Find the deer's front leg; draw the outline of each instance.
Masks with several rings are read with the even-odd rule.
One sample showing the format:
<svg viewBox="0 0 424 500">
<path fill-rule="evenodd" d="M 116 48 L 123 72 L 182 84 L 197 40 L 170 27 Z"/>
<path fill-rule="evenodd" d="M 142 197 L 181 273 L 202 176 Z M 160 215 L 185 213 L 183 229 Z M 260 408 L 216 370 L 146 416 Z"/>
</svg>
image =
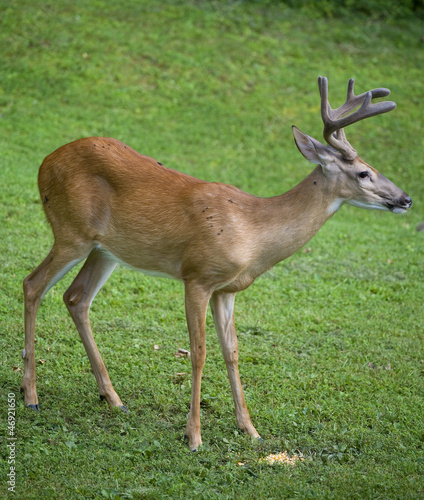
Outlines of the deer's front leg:
<svg viewBox="0 0 424 500">
<path fill-rule="evenodd" d="M 205 328 L 207 305 L 210 297 L 210 293 L 202 287 L 191 282 L 185 282 L 185 302 L 187 322 L 189 332 L 192 368 L 192 391 L 190 409 L 186 430 L 186 436 L 188 437 L 190 449 L 194 451 L 202 444 L 200 426 L 200 406 L 201 384 L 201 378 L 206 356 L 205 333 Z"/>
<path fill-rule="evenodd" d="M 246 404 L 240 379 L 238 365 L 238 343 L 234 320 L 234 306 L 235 294 L 215 292 L 212 296 L 210 303 L 215 325 L 219 338 L 223 355 L 226 365 L 232 391 L 235 406 L 235 410 L 238 427 L 249 435 L 256 438 L 261 438 L 253 425 L 252 425 Z"/>
</svg>

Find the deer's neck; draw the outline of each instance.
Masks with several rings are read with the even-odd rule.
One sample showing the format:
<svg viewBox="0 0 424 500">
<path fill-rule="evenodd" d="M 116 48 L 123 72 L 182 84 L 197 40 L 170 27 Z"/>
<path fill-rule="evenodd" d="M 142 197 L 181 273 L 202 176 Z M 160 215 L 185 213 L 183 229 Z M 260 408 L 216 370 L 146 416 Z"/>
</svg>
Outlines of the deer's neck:
<svg viewBox="0 0 424 500">
<path fill-rule="evenodd" d="M 327 179 L 324 175 L 321 166 L 317 166 L 315 170 L 299 184 L 283 195 L 264 200 L 264 219 L 266 223 L 266 229 L 263 233 L 264 237 L 263 246 L 267 263 L 270 267 L 293 254 L 309 241 L 329 218 L 336 212 L 340 205 Z"/>
</svg>

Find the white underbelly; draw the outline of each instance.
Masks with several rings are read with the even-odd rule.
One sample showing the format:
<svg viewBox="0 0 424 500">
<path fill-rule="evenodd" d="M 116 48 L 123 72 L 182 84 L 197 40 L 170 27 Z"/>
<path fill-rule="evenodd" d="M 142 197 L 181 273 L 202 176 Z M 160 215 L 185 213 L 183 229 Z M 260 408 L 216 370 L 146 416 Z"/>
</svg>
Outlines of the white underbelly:
<svg viewBox="0 0 424 500">
<path fill-rule="evenodd" d="M 96 247 L 104 253 L 107 254 L 110 259 L 123 266 L 143 273 L 150 276 L 157 277 L 173 279 L 179 279 L 174 276 L 170 274 L 156 270 L 149 269 L 145 269 L 138 267 L 133 266 L 124 261 L 120 259 L 115 255 L 109 251 L 105 249 L 100 245 Z"/>
</svg>

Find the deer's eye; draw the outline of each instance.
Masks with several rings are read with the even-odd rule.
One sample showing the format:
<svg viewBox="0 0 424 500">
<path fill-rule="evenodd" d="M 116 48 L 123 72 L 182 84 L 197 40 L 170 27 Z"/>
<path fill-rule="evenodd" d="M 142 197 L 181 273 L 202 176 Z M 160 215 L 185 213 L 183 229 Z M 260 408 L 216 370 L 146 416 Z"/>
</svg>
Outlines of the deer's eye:
<svg viewBox="0 0 424 500">
<path fill-rule="evenodd" d="M 368 171 L 364 171 L 359 173 L 359 177 L 363 179 L 369 176 L 369 175 Z"/>
</svg>

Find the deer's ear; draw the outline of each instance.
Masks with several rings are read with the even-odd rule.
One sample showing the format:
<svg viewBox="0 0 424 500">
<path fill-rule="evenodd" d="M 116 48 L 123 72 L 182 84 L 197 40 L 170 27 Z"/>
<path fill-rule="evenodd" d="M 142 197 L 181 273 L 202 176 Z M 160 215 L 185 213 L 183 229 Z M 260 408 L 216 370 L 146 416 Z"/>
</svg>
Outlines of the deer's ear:
<svg viewBox="0 0 424 500">
<path fill-rule="evenodd" d="M 313 163 L 322 165 L 328 162 L 331 156 L 333 156 L 330 150 L 325 146 L 318 141 L 311 137 L 301 132 L 297 127 L 293 126 L 292 129 L 294 137 L 295 142 L 299 150 L 306 159 Z"/>
</svg>

